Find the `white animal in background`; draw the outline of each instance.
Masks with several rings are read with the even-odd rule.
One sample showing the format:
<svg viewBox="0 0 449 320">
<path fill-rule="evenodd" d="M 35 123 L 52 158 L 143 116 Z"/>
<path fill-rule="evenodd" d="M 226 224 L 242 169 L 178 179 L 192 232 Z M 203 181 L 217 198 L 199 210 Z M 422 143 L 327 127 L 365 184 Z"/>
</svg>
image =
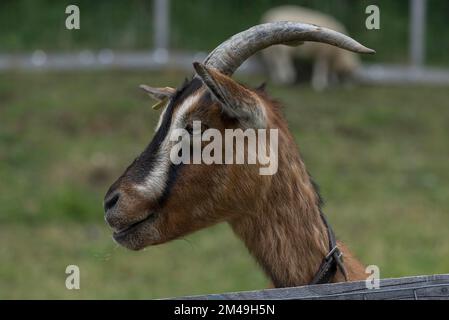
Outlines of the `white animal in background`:
<svg viewBox="0 0 449 320">
<path fill-rule="evenodd" d="M 262 52 L 266 64 L 271 78 L 274 82 L 287 85 L 292 84 L 297 80 L 297 71 L 294 64 L 295 59 L 306 60 L 312 60 L 313 64 L 311 84 L 315 90 L 322 90 L 326 88 L 330 82 L 336 82 L 339 80 L 349 80 L 355 71 L 360 65 L 360 61 L 355 54 L 333 46 L 315 42 L 308 42 L 296 47 L 283 45 L 270 47 Z M 297 6 L 281 6 L 269 10 L 262 18 L 262 22 L 288 21 L 314 24 L 347 34 L 345 27 L 333 17 L 313 10 Z"/>
</svg>

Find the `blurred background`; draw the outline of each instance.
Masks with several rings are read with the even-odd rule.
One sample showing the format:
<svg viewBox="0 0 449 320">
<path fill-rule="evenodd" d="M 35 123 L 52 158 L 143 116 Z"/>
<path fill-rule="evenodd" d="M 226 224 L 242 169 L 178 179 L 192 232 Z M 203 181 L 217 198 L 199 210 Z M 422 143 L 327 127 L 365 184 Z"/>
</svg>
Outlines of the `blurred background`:
<svg viewBox="0 0 449 320">
<path fill-rule="evenodd" d="M 203 59 L 207 52 L 230 36 L 260 22 L 267 10 L 286 4 L 310 8 L 337 19 L 352 37 L 377 51 L 376 55 L 363 57 L 349 84 L 332 82 L 327 88 L 316 90 L 302 74 L 313 73 L 314 56 L 299 61 L 297 81 L 288 85 L 271 80 L 268 62 L 259 54 L 246 63 L 236 75 L 237 79 L 253 87 L 268 79 L 268 92 L 285 105 L 284 112 L 310 172 L 320 186 L 326 203 L 324 209 L 337 234 L 365 264 L 380 266 L 381 278 L 449 272 L 449 162 L 449 24 L 449 2 L 445 0 L 352 1 L 348 0 L 259 0 L 255 1 L 169 0 L 96 1 L 2 0 L 0 4 L 0 299 L 29 298 L 156 298 L 266 288 L 269 282 L 227 225 L 220 225 L 170 243 L 133 253 L 117 246 L 103 220 L 102 198 L 109 186 L 150 140 L 159 114 L 151 109 L 152 101 L 137 88 L 143 83 L 155 86 L 177 86 L 194 73 L 190 63 Z M 81 290 L 66 290 L 66 265 L 79 265 L 81 273 Z M 72 3 L 80 8 L 80 30 L 67 30 L 65 8 Z M 375 4 L 380 10 L 380 30 L 368 30 L 365 25 L 367 6 Z"/>
</svg>

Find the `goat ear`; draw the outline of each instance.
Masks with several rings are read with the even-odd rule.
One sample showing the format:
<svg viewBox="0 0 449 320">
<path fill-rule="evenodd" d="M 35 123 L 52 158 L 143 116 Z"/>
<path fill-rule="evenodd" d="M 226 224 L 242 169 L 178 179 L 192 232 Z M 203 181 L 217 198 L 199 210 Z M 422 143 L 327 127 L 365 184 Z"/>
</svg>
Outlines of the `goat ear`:
<svg viewBox="0 0 449 320">
<path fill-rule="evenodd" d="M 175 93 L 176 89 L 169 87 L 164 87 L 160 88 L 156 87 L 151 87 L 143 84 L 139 86 L 142 90 L 143 90 L 151 97 L 156 100 L 160 100 L 159 101 L 163 100 L 167 98 L 171 98 L 171 96 Z"/>
<path fill-rule="evenodd" d="M 175 93 L 176 89 L 170 87 L 156 88 L 141 84 L 140 87 L 143 90 L 151 97 L 155 100 L 159 100 L 156 104 L 152 106 L 152 109 L 156 110 L 160 109 L 166 105 L 168 101 L 173 95 Z"/>
<path fill-rule="evenodd" d="M 207 67 L 201 63 L 195 62 L 193 65 L 197 74 L 215 98 L 220 102 L 223 107 L 223 111 L 231 117 L 239 119 L 242 124 L 251 127 L 265 127 L 265 122 L 264 113 L 259 101 L 254 93 L 236 82 L 231 78 L 221 73 L 217 70 L 213 68 Z"/>
</svg>

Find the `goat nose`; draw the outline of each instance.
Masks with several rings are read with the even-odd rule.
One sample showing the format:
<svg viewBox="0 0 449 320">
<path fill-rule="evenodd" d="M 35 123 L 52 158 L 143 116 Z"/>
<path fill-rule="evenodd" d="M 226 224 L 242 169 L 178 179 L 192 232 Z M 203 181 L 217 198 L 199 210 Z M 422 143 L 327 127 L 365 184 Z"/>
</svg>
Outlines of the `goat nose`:
<svg viewBox="0 0 449 320">
<path fill-rule="evenodd" d="M 105 200 L 104 205 L 104 209 L 106 213 L 116 205 L 119 199 L 120 195 L 121 194 L 117 193 L 111 197 L 108 198 L 110 199 Z"/>
</svg>

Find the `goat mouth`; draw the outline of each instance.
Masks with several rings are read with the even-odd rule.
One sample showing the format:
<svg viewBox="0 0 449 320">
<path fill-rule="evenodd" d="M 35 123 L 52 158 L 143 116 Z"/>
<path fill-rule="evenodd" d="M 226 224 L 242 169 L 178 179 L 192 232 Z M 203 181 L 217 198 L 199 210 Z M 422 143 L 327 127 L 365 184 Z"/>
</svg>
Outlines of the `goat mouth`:
<svg viewBox="0 0 449 320">
<path fill-rule="evenodd" d="M 150 212 L 147 216 L 147 217 L 143 219 L 118 230 L 114 231 L 113 234 L 114 239 L 119 239 L 135 231 L 141 226 L 147 223 L 150 223 L 154 221 L 156 217 L 156 213 L 154 212 Z"/>
</svg>

